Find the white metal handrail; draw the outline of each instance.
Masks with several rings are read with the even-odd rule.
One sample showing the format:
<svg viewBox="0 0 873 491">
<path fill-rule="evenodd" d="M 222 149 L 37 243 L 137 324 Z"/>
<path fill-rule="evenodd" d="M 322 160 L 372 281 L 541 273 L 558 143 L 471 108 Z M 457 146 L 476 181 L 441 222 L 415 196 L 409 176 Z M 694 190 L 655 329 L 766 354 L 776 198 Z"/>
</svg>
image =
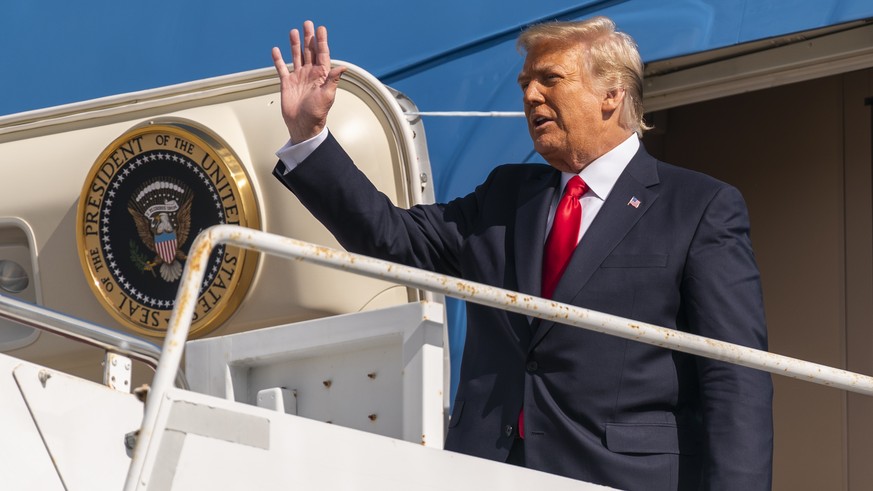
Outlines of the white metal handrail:
<svg viewBox="0 0 873 491">
<path fill-rule="evenodd" d="M 406 111 L 403 115 L 410 116 L 445 117 L 483 117 L 506 118 L 519 118 L 525 116 L 524 112 L 520 111 Z"/>
<path fill-rule="evenodd" d="M 24 326 L 59 335 L 72 340 L 137 360 L 156 370 L 161 358 L 161 350 L 157 345 L 136 337 L 101 326 L 5 295 L 0 294 L 0 318 L 10 320 Z M 183 372 L 178 371 L 173 377 L 180 388 L 187 389 L 188 385 Z"/>
<path fill-rule="evenodd" d="M 732 363 L 798 379 L 873 396 L 873 377 L 688 333 L 636 321 L 491 286 L 317 245 L 255 230 L 231 225 L 218 225 L 208 228 L 199 234 L 192 245 L 169 324 L 162 354 L 145 407 L 143 422 L 125 485 L 125 491 L 133 491 L 140 483 L 145 458 L 156 422 L 158 409 L 179 368 L 198 294 L 212 249 L 221 244 L 228 244 L 282 257 L 296 259 L 435 292 L 480 304 L 679 351 Z"/>
</svg>

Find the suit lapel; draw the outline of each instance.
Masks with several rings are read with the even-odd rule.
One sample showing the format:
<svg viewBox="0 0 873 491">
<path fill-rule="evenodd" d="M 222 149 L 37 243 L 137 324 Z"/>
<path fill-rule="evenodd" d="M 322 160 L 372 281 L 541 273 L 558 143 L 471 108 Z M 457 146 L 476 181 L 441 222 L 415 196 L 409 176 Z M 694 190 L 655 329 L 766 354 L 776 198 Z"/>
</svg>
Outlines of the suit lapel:
<svg viewBox="0 0 873 491">
<path fill-rule="evenodd" d="M 541 289 L 541 271 L 543 248 L 545 240 L 545 229 L 550 205 L 556 188 L 560 183 L 560 173 L 555 171 L 544 173 L 525 185 L 519 196 L 519 204 L 517 209 L 514 236 L 514 240 L 516 248 L 515 258 L 518 286 L 520 292 L 539 296 Z"/>
<path fill-rule="evenodd" d="M 658 194 L 652 187 L 659 182 L 655 160 L 641 147 L 621 175 L 571 258 L 570 262 L 556 288 L 553 299 L 559 302 L 573 304 L 588 281 L 603 261 L 620 242 L 657 199 Z M 531 349 L 547 334 L 555 323 L 550 321 L 542 321 L 534 336 L 531 345 Z M 630 202 L 635 197 L 639 202 L 638 206 L 633 206 Z"/>
</svg>

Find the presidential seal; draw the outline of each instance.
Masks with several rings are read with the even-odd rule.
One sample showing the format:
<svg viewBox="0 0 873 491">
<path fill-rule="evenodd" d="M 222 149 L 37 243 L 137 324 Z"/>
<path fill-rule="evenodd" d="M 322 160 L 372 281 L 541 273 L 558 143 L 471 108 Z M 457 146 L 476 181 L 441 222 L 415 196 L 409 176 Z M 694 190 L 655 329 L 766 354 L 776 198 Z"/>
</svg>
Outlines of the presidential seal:
<svg viewBox="0 0 873 491">
<path fill-rule="evenodd" d="M 229 147 L 207 129 L 189 121 L 168 120 L 151 122 L 132 128 L 110 144 L 94 163 L 82 190 L 77 212 L 77 237 L 78 251 L 87 281 L 104 308 L 125 326 L 141 334 L 157 337 L 165 335 L 190 246 L 197 234 L 212 225 L 231 224 L 258 229 L 260 220 L 252 187 L 239 161 Z M 222 245 L 213 250 L 196 305 L 191 336 L 203 335 L 216 328 L 236 310 L 250 286 L 256 268 L 257 254 L 243 249 Z"/>
</svg>

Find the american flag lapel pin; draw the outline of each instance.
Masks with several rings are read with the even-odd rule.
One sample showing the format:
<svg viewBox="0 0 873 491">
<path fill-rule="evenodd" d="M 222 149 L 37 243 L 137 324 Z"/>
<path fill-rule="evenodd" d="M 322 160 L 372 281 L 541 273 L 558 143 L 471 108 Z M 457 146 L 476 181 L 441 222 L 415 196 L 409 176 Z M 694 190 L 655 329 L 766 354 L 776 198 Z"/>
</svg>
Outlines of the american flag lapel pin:
<svg viewBox="0 0 873 491">
<path fill-rule="evenodd" d="M 627 204 L 627 205 L 635 208 L 639 208 L 641 202 L 634 196 L 633 195 Z"/>
</svg>

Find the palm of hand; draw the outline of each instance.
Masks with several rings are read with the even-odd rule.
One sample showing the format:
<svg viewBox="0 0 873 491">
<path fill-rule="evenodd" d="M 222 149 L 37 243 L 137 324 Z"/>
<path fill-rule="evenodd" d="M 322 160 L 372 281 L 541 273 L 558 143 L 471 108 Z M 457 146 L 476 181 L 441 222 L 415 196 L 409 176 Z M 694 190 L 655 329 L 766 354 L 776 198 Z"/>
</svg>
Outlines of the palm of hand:
<svg viewBox="0 0 873 491">
<path fill-rule="evenodd" d="M 273 48 L 272 55 L 275 67 L 280 78 L 281 92 L 281 109 L 292 144 L 300 143 L 319 134 L 325 128 L 327 115 L 334 101 L 340 76 L 345 71 L 345 67 L 331 67 L 326 28 L 320 26 L 316 32 L 311 21 L 305 21 L 304 26 L 304 43 L 301 50 L 300 33 L 294 28 L 290 33 L 293 71 L 289 71 L 278 48 Z"/>
<path fill-rule="evenodd" d="M 327 115 L 335 99 L 336 85 L 330 81 L 328 68 L 320 65 L 303 65 L 281 77 L 281 101 L 283 117 L 291 135 L 292 141 L 298 143 L 315 135 L 325 126 Z"/>
</svg>

